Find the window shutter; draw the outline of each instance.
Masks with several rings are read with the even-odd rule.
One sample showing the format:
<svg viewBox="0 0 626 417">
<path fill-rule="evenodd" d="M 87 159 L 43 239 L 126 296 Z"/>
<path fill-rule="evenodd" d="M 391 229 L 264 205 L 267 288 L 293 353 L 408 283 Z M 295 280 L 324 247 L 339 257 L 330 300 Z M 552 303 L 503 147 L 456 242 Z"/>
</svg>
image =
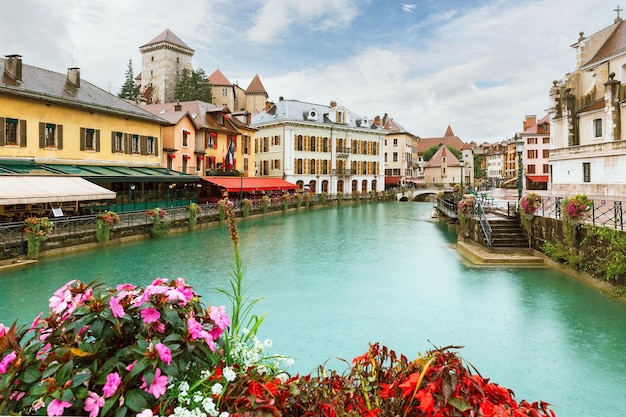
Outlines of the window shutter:
<svg viewBox="0 0 626 417">
<path fill-rule="evenodd" d="M 39 124 L 39 147 L 41 148 L 45 148 L 45 123 L 41 122 Z"/>
<path fill-rule="evenodd" d="M 132 153 L 131 152 L 130 135 L 128 133 L 124 133 L 123 136 L 124 150 L 123 148 L 124 153 L 128 154 Z"/>
<path fill-rule="evenodd" d="M 159 155 L 159 151 L 158 138 L 156 137 L 154 137 L 154 143 L 153 141 L 154 151 L 154 155 L 157 156 Z"/>
<path fill-rule="evenodd" d="M 81 127 L 80 130 L 80 150 L 83 151 L 85 150 L 86 144 L 86 129 Z"/>
<path fill-rule="evenodd" d="M 5 144 L 5 136 L 4 138 L 5 132 L 5 119 L 1 117 L 0 118 L 0 146 L 4 146 Z"/>
<path fill-rule="evenodd" d="M 57 141 L 57 149 L 62 150 L 63 148 L 63 126 L 61 125 L 57 125 L 57 136 L 58 134 Z"/>
<path fill-rule="evenodd" d="M 22 147 L 26 147 L 27 145 L 27 129 L 26 120 L 20 120 L 19 125 L 20 123 L 20 146 Z"/>
<path fill-rule="evenodd" d="M 116 133 L 117 132 L 113 131 L 111 133 L 111 152 L 114 153 L 116 152 L 115 144 L 116 140 Z"/>
<path fill-rule="evenodd" d="M 147 155 L 147 136 L 143 136 L 143 134 L 140 138 L 139 142 L 140 152 L 141 155 Z"/>
<path fill-rule="evenodd" d="M 95 148 L 96 152 L 100 152 L 100 130 L 96 130 L 95 133 Z"/>
</svg>

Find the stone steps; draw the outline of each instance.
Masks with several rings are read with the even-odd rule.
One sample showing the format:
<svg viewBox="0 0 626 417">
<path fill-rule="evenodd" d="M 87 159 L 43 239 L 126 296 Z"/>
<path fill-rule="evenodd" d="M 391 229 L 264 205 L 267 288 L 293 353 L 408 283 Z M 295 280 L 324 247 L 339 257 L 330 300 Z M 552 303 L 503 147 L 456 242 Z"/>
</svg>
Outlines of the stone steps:
<svg viewBox="0 0 626 417">
<path fill-rule="evenodd" d="M 492 229 L 492 248 L 528 248 L 529 244 L 528 239 L 521 225 L 517 219 L 504 219 L 500 220 L 493 220 L 489 222 Z M 483 241 L 480 243 L 486 245 L 484 237 L 481 237 Z"/>
</svg>

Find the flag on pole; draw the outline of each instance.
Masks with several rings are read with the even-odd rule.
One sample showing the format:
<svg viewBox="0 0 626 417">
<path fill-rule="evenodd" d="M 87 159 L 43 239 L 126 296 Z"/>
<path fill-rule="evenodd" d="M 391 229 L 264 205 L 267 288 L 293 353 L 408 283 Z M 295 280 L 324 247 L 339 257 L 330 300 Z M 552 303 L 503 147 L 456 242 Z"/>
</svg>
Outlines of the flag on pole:
<svg viewBox="0 0 626 417">
<path fill-rule="evenodd" d="M 234 144 L 233 137 L 229 137 L 229 146 L 227 156 L 228 169 L 231 170 L 234 168 Z"/>
</svg>

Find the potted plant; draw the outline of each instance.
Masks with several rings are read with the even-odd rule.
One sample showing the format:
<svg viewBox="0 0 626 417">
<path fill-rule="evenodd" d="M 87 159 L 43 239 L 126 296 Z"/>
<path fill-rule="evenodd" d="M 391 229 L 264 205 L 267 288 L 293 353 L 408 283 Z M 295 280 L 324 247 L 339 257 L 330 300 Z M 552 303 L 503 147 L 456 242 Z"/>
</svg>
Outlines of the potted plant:
<svg viewBox="0 0 626 417">
<path fill-rule="evenodd" d="M 109 241 L 111 231 L 114 226 L 120 223 L 120 218 L 118 214 L 109 210 L 104 212 L 100 213 L 96 216 L 96 238 L 99 243 L 103 244 Z"/>
<path fill-rule="evenodd" d="M 25 219 L 23 224 L 24 232 L 27 236 L 28 256 L 29 259 L 37 259 L 38 257 L 41 245 L 53 231 L 54 225 L 49 219 L 48 217 L 30 217 Z"/>
<path fill-rule="evenodd" d="M 187 207 L 188 217 L 188 226 L 189 230 L 193 230 L 196 226 L 197 222 L 197 218 L 199 214 L 201 211 L 201 207 L 196 203 L 192 203 Z"/>
<path fill-rule="evenodd" d="M 540 195 L 534 193 L 530 193 L 520 198 L 520 219 L 523 227 L 529 237 L 531 236 L 532 225 L 532 221 L 537 211 L 540 209 L 542 200 Z"/>
</svg>

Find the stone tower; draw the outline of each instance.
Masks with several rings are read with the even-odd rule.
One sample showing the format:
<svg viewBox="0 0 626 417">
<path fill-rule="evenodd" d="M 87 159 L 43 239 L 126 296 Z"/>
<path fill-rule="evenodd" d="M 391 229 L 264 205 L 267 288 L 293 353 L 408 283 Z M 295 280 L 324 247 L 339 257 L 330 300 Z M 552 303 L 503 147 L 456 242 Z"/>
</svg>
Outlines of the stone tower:
<svg viewBox="0 0 626 417">
<path fill-rule="evenodd" d="M 167 29 L 139 49 L 142 57 L 141 84 L 141 94 L 148 103 L 165 103 L 174 101 L 174 89 L 179 72 L 185 68 L 192 70 L 192 57 L 195 51 L 188 46 L 170 30 Z"/>
</svg>

